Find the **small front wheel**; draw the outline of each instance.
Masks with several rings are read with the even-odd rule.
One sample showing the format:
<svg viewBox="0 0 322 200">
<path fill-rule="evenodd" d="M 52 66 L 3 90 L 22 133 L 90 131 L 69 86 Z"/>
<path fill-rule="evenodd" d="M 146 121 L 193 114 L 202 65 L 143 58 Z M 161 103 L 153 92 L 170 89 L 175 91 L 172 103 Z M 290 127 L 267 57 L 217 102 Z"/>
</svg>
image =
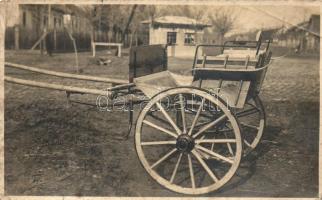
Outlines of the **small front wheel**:
<svg viewBox="0 0 322 200">
<path fill-rule="evenodd" d="M 230 180 L 238 168 L 241 159 L 242 151 L 242 141 L 239 126 L 236 119 L 232 114 L 228 105 L 218 97 L 204 90 L 190 87 L 181 87 L 167 90 L 155 95 L 142 110 L 137 121 L 135 135 L 135 144 L 138 157 L 143 166 L 149 175 L 161 185 L 175 192 L 187 194 L 204 194 L 218 189 Z M 178 119 L 178 112 L 181 116 Z"/>
<path fill-rule="evenodd" d="M 248 155 L 251 151 L 255 149 L 259 143 L 263 135 L 266 123 L 266 117 L 264 108 L 263 104 L 260 99 L 259 96 L 255 96 L 248 100 L 245 104 L 243 108 L 244 109 L 239 109 L 235 111 L 235 115 L 238 120 L 241 127 L 243 137 L 244 149 L 244 156 Z"/>
</svg>

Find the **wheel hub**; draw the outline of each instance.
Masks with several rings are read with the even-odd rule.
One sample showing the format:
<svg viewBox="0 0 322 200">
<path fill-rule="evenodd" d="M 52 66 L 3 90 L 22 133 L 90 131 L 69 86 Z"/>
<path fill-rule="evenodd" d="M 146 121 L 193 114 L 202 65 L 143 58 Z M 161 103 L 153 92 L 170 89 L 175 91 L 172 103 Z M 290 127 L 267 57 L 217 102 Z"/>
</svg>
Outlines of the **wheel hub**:
<svg viewBox="0 0 322 200">
<path fill-rule="evenodd" d="M 176 148 L 179 150 L 177 151 L 189 153 L 194 148 L 195 144 L 194 139 L 190 136 L 186 134 L 182 134 L 180 135 L 179 135 L 176 141 Z"/>
</svg>

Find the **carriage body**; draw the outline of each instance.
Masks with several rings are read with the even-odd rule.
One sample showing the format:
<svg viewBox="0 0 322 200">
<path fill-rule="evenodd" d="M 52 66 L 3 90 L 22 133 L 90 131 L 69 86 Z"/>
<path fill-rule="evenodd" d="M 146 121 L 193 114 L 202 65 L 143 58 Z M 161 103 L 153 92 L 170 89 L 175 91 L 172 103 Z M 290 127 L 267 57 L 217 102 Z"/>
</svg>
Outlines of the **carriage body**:
<svg viewBox="0 0 322 200">
<path fill-rule="evenodd" d="M 263 134 L 265 126 L 265 114 L 263 105 L 259 97 L 260 90 L 264 80 L 271 56 L 269 49 L 269 41 L 241 41 L 237 42 L 228 42 L 223 45 L 201 45 L 197 46 L 192 68 L 187 74 L 175 74 L 167 70 L 167 60 L 161 60 L 167 56 L 166 46 L 156 45 L 145 47 L 139 47 L 131 51 L 130 56 L 135 57 L 130 59 L 130 81 L 149 98 L 147 105 L 143 108 L 136 123 L 135 136 L 136 150 L 141 163 L 151 177 L 164 187 L 176 192 L 188 194 L 203 194 L 219 189 L 232 178 L 238 167 L 242 156 L 252 151 L 258 144 Z M 198 166 L 205 171 L 206 181 L 195 171 Z M 180 169 L 180 165 L 185 157 L 187 169 Z M 148 147 L 161 148 L 148 151 Z M 137 60 L 148 65 L 136 64 Z M 186 175 L 182 175 L 179 171 L 186 171 Z M 153 52 L 159 52 L 157 59 Z M 156 152 L 162 152 L 156 156 Z"/>
<path fill-rule="evenodd" d="M 271 52 L 268 49 L 270 42 L 261 43 L 262 47 L 254 45 L 255 41 L 238 42 L 237 44 L 231 41 L 221 45 L 197 45 L 191 72 L 183 74 L 176 74 L 168 71 L 167 62 L 167 45 L 154 45 L 132 48 L 130 54 L 130 73 L 129 77 L 130 81 L 135 83 L 136 87 L 143 91 L 146 96 L 151 97 L 166 89 L 183 86 L 191 86 L 206 89 L 224 98 L 231 107 L 243 108 L 246 101 L 250 98 L 257 96 L 260 92 L 271 56 Z M 263 50 L 263 44 L 266 44 Z"/>
</svg>

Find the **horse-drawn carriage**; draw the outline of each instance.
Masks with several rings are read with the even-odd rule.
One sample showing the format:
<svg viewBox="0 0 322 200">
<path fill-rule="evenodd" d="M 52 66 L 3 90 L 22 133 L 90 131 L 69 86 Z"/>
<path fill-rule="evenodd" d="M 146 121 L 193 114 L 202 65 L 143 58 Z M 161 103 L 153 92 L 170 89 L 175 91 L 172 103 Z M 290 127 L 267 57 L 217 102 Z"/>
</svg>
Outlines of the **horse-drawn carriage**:
<svg viewBox="0 0 322 200">
<path fill-rule="evenodd" d="M 149 175 L 161 185 L 173 191 L 186 194 L 203 194 L 219 189 L 233 177 L 243 156 L 256 147 L 263 133 L 265 125 L 265 117 L 264 108 L 258 95 L 260 91 L 271 56 L 269 49 L 270 41 L 251 41 L 227 42 L 223 45 L 201 45 L 197 46 L 192 68 L 187 72 L 179 74 L 168 71 L 168 67 L 166 45 L 156 45 L 135 47 L 130 50 L 129 81 L 74 75 L 46 71 L 6 62 L 6 67 L 13 67 L 56 76 L 94 81 L 111 82 L 118 85 L 108 88 L 108 92 L 65 86 L 42 83 L 5 76 L 6 81 L 19 84 L 67 91 L 69 97 L 71 93 L 86 93 L 100 95 L 108 95 L 112 106 L 118 105 L 112 102 L 120 98 L 126 99 L 126 103 L 129 107 L 129 134 L 131 130 L 133 118 L 133 111 L 136 106 L 141 110 L 136 122 L 135 131 L 135 147 L 139 160 Z"/>
</svg>

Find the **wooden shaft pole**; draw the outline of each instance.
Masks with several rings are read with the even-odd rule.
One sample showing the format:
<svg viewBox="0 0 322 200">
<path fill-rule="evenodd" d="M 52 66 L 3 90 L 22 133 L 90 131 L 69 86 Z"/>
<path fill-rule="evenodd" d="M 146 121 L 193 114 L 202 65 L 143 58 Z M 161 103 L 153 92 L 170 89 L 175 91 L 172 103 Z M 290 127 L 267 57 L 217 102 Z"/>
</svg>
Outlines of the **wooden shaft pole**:
<svg viewBox="0 0 322 200">
<path fill-rule="evenodd" d="M 100 95 L 107 95 L 107 91 L 93 89 L 89 89 L 76 87 L 62 85 L 47 83 L 35 81 L 19 79 L 20 78 L 15 78 L 7 76 L 5 76 L 4 79 L 7 82 L 23 85 L 35 87 L 51 89 L 63 91 L 76 92 L 89 94 Z"/>
<path fill-rule="evenodd" d="M 50 75 L 60 77 L 75 79 L 81 80 L 85 80 L 99 82 L 111 83 L 118 84 L 126 84 L 130 83 L 126 80 L 122 79 L 117 79 L 101 77 L 88 76 L 84 75 L 71 74 L 62 72 L 58 72 L 42 69 L 40 69 L 23 65 L 19 64 L 9 63 L 10 62 L 5 62 L 5 66 L 9 67 L 18 68 L 18 69 L 30 71 L 38 73 Z"/>
<path fill-rule="evenodd" d="M 7 82 L 21 85 L 35 87 L 49 89 L 62 91 L 78 93 L 89 94 L 98 95 L 109 96 L 109 91 L 100 90 L 94 89 L 83 88 L 70 86 L 61 85 L 57 84 L 47 83 L 35 81 L 21 79 L 8 76 L 5 76 L 4 79 Z M 130 101 L 135 102 L 140 102 L 143 100 L 138 97 L 131 95 L 130 95 L 116 101 L 121 104 L 127 105 Z M 111 99 L 112 102 L 115 99 Z"/>
</svg>

